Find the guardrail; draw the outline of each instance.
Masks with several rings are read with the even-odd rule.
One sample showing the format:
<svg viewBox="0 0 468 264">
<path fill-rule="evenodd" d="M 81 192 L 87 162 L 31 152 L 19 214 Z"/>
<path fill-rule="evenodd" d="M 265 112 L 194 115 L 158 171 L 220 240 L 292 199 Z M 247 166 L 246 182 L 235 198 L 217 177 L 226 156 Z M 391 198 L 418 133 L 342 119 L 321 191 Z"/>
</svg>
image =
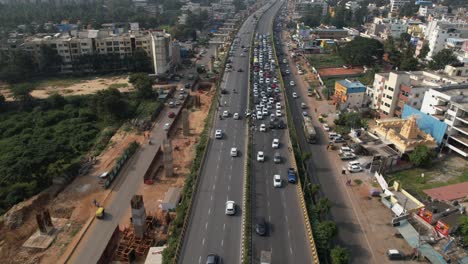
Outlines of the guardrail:
<svg viewBox="0 0 468 264">
<path fill-rule="evenodd" d="M 291 118 L 292 113 L 291 112 L 288 100 L 285 89 L 284 81 L 282 77 L 281 71 L 278 65 L 277 69 L 280 85 L 282 88 L 283 94 L 286 104 L 286 114 L 288 126 L 289 128 L 286 133 L 287 133 L 290 139 L 289 146 L 293 153 L 290 152 L 293 166 L 298 174 L 298 181 L 296 186 L 298 195 L 301 203 L 305 225 L 307 232 L 313 258 L 313 262 L 317 264 L 319 263 L 319 259 L 316 248 L 312 230 L 310 223 L 309 215 L 307 209 L 304 198 L 304 194 L 302 190 L 301 177 L 299 176 L 299 172 L 296 160 L 296 152 L 301 153 L 300 147 L 297 141 L 297 136 L 294 124 Z M 271 27 L 273 34 L 270 36 L 274 53 L 275 60 L 279 64 L 279 61 L 277 56 L 274 38 L 274 19 L 271 25 Z"/>
<path fill-rule="evenodd" d="M 174 264 L 178 262 L 180 256 L 185 234 L 187 230 L 192 212 L 192 208 L 195 194 L 199 184 L 199 176 L 206 157 L 206 154 L 210 140 L 208 134 L 212 129 L 214 119 L 217 103 L 212 102 L 217 102 L 219 95 L 222 80 L 224 75 L 226 63 L 229 56 L 229 52 L 225 52 L 225 56 L 222 64 L 220 73 L 216 83 L 216 92 L 212 101 L 206 123 L 198 144 L 197 145 L 195 158 L 191 172 L 184 185 L 184 196 L 190 193 L 188 205 L 184 212 L 179 212 L 180 210 L 184 210 L 180 204 L 177 209 L 178 213 L 184 213 L 184 219 L 177 243 L 172 262 Z M 173 256 L 168 256 L 163 252 L 164 264 L 171 261 L 165 258 Z M 177 230 L 171 230 L 172 235 L 177 234 Z M 239 28 L 238 26 L 233 35 L 235 36 L 238 32 Z M 203 152 L 201 160 L 198 159 L 201 153 L 199 152 Z M 233 38 L 228 48 L 232 47 Z M 192 180 L 196 180 L 194 184 L 190 184 Z M 204 140 L 206 140 L 206 144 L 202 144 Z M 192 172 L 196 169 L 196 173 Z M 185 188 L 192 188 L 190 190 Z M 183 198 L 181 204 L 184 202 Z M 240 24 L 242 25 L 245 20 Z M 170 248 L 168 247 L 165 251 Z"/>
</svg>

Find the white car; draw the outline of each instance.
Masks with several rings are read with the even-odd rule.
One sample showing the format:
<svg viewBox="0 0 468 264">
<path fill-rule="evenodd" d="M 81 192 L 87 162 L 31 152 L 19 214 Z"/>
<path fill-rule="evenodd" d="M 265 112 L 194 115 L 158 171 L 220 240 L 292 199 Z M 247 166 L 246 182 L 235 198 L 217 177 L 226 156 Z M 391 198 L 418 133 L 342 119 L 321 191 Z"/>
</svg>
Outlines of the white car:
<svg viewBox="0 0 468 264">
<path fill-rule="evenodd" d="M 260 162 L 264 162 L 264 157 L 265 159 L 264 155 L 264 152 L 262 151 L 258 151 L 257 156 L 257 161 Z"/>
<path fill-rule="evenodd" d="M 341 155 L 342 154 L 346 152 L 352 153 L 351 147 L 350 149 L 348 146 L 341 146 L 340 151 Z"/>
<path fill-rule="evenodd" d="M 263 116 L 262 111 L 257 111 L 256 118 L 257 119 L 262 120 L 263 118 Z"/>
<path fill-rule="evenodd" d="M 166 131 L 168 131 L 170 127 L 170 123 L 165 123 L 163 129 Z"/>
<path fill-rule="evenodd" d="M 231 152 L 230 153 L 231 157 L 237 157 L 238 153 L 237 148 L 233 147 L 232 149 L 231 147 Z"/>
<path fill-rule="evenodd" d="M 330 131 L 330 128 L 328 124 L 323 124 L 323 127 L 325 131 Z"/>
<path fill-rule="evenodd" d="M 265 83 L 269 84 L 270 83 L 270 79 L 268 78 L 266 78 L 265 81 Z"/>
<path fill-rule="evenodd" d="M 234 113 L 233 118 L 233 119 L 238 120 L 240 119 L 240 117 L 238 113 Z"/>
<path fill-rule="evenodd" d="M 225 214 L 228 215 L 235 215 L 236 210 L 236 206 L 234 201 L 227 201 L 226 203 Z"/>
<path fill-rule="evenodd" d="M 218 129 L 215 131 L 215 138 L 218 139 L 222 139 L 223 135 L 222 130 Z"/>
<path fill-rule="evenodd" d="M 281 103 L 279 102 L 277 102 L 276 105 L 276 109 L 278 110 L 282 109 Z"/>
<path fill-rule="evenodd" d="M 303 102 L 301 102 L 301 109 L 306 109 L 307 107 L 307 105 Z"/>
<path fill-rule="evenodd" d="M 276 110 L 276 115 L 277 117 L 281 117 L 282 115 L 282 114 L 281 110 Z"/>
<path fill-rule="evenodd" d="M 295 82 L 294 81 L 290 81 L 289 85 L 290 83 L 290 86 L 294 86 L 295 84 Z"/>
<path fill-rule="evenodd" d="M 358 161 L 350 161 L 348 164 L 348 166 L 357 165 L 361 166 L 360 162 Z"/>
<path fill-rule="evenodd" d="M 274 78 L 273 80 L 273 84 L 274 82 L 275 84 L 279 82 L 278 81 L 277 78 Z"/>
<path fill-rule="evenodd" d="M 222 116 L 226 118 L 229 117 L 229 113 L 226 109 L 225 112 L 224 110 Z"/>
<path fill-rule="evenodd" d="M 298 98 L 298 96 L 296 92 L 293 92 L 292 94 L 293 98 Z"/>
<path fill-rule="evenodd" d="M 349 167 L 348 165 L 348 169 L 351 173 L 355 172 L 359 172 L 363 170 L 361 166 L 359 165 L 350 165 Z"/>
<path fill-rule="evenodd" d="M 356 158 L 356 155 L 354 153 L 348 152 L 344 152 L 341 157 L 342 160 L 350 160 Z"/>
<path fill-rule="evenodd" d="M 276 188 L 280 188 L 282 185 L 282 181 L 280 175 L 276 174 L 275 176 L 274 174 L 274 187 Z"/>
<path fill-rule="evenodd" d="M 265 124 L 261 124 L 260 127 L 259 131 L 262 132 L 266 132 L 266 125 Z"/>
<path fill-rule="evenodd" d="M 269 112 L 268 112 L 267 108 L 263 108 L 262 113 L 264 116 L 267 116 Z"/>
<path fill-rule="evenodd" d="M 298 74 L 301 75 L 305 73 L 301 70 L 298 70 Z"/>
<path fill-rule="evenodd" d="M 273 139 L 272 146 L 272 148 L 277 149 L 279 148 L 279 139 Z"/>
</svg>

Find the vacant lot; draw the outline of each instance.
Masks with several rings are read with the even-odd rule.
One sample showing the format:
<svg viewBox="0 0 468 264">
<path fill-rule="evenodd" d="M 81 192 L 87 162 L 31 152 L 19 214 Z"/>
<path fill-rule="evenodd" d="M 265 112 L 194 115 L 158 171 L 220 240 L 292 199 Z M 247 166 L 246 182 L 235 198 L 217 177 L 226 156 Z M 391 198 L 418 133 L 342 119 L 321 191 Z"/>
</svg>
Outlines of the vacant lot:
<svg viewBox="0 0 468 264">
<path fill-rule="evenodd" d="M 311 54 L 306 57 L 309 62 L 311 66 L 315 67 L 316 69 L 325 68 L 336 67 L 340 67 L 345 64 L 343 60 L 338 55 L 328 54 Z"/>
<path fill-rule="evenodd" d="M 387 180 L 391 185 L 390 181 L 397 180 L 401 182 L 404 189 L 421 198 L 426 196 L 423 190 L 468 181 L 468 165 L 461 157 L 452 156 L 445 160 L 433 164 L 431 168 L 425 169 L 419 168 L 415 168 L 387 175 Z M 423 173 L 425 177 L 421 177 Z"/>
</svg>

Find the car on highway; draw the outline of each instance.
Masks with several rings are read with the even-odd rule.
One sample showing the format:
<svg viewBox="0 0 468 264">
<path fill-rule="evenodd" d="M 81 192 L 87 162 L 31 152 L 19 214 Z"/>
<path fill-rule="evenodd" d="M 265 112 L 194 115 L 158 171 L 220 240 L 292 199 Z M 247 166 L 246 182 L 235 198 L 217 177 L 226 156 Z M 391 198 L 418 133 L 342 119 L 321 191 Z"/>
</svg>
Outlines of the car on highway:
<svg viewBox="0 0 468 264">
<path fill-rule="evenodd" d="M 260 162 L 264 162 L 265 157 L 264 156 L 264 152 L 262 151 L 258 151 L 257 156 L 257 161 Z"/>
<path fill-rule="evenodd" d="M 258 217 L 256 220 L 255 231 L 258 235 L 263 236 L 267 235 L 266 234 L 266 223 L 264 218 L 262 217 Z"/>
<path fill-rule="evenodd" d="M 286 69 L 285 72 L 286 75 L 289 75 L 290 73 L 289 69 Z"/>
<path fill-rule="evenodd" d="M 307 105 L 303 102 L 301 102 L 301 109 L 306 109 L 307 107 Z"/>
<path fill-rule="evenodd" d="M 308 113 L 305 111 L 303 111 L 302 114 L 304 117 L 308 116 Z"/>
<path fill-rule="evenodd" d="M 276 115 L 277 117 L 281 117 L 282 115 L 282 114 L 281 110 L 276 110 Z"/>
<path fill-rule="evenodd" d="M 276 188 L 280 188 L 282 185 L 282 181 L 280 175 L 276 174 L 274 176 L 273 184 L 274 182 L 274 187 Z"/>
<path fill-rule="evenodd" d="M 218 256 L 214 254 L 209 254 L 206 259 L 206 264 L 218 264 L 220 263 L 219 256 Z"/>
<path fill-rule="evenodd" d="M 279 148 L 279 139 L 275 139 L 277 138 L 273 139 L 272 144 L 272 148 L 277 149 Z"/>
<path fill-rule="evenodd" d="M 274 163 L 281 163 L 281 156 L 279 152 L 275 152 L 274 157 L 273 159 Z"/>
<path fill-rule="evenodd" d="M 263 108 L 262 113 L 263 116 L 267 116 L 269 113 L 267 108 Z"/>
<path fill-rule="evenodd" d="M 330 131 L 330 128 L 328 124 L 323 124 L 323 127 L 325 131 Z"/>
<path fill-rule="evenodd" d="M 276 104 L 276 109 L 279 110 L 282 108 L 281 104 L 282 103 L 278 102 Z"/>
<path fill-rule="evenodd" d="M 233 116 L 234 121 L 235 120 L 239 120 L 240 118 L 239 113 L 234 113 Z"/>
<path fill-rule="evenodd" d="M 237 148 L 233 147 L 232 149 L 231 147 L 231 152 L 230 153 L 231 157 L 237 157 L 238 156 L 238 152 Z"/>
<path fill-rule="evenodd" d="M 222 117 L 223 116 L 225 118 L 229 117 L 229 113 L 227 110 L 223 111 Z"/>
<path fill-rule="evenodd" d="M 226 202 L 225 213 L 227 215 L 235 215 L 236 211 L 236 206 L 234 201 L 228 201 Z"/>
<path fill-rule="evenodd" d="M 163 127 L 164 130 L 167 131 L 169 130 L 171 125 L 169 124 L 171 123 L 165 123 Z"/>
<path fill-rule="evenodd" d="M 297 182 L 296 174 L 294 168 L 288 168 L 288 182 L 294 184 Z"/>
<path fill-rule="evenodd" d="M 295 86 L 295 82 L 293 81 L 291 81 L 289 82 L 290 86 Z"/>
<path fill-rule="evenodd" d="M 223 135 L 223 134 L 222 130 L 218 129 L 216 130 L 215 131 L 215 138 L 218 139 L 222 139 Z"/>
<path fill-rule="evenodd" d="M 169 118 L 174 118 L 175 117 L 175 113 L 173 112 L 169 112 L 168 115 Z"/>
<path fill-rule="evenodd" d="M 298 98 L 298 96 L 296 92 L 293 92 L 292 94 L 293 98 Z"/>
</svg>

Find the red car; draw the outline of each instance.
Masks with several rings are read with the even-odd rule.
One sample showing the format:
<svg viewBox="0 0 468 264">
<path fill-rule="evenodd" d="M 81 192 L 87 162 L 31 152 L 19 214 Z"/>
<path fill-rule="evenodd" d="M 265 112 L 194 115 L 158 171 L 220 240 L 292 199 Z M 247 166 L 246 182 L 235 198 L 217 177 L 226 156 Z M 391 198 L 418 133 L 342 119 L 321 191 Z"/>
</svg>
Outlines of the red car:
<svg viewBox="0 0 468 264">
<path fill-rule="evenodd" d="M 169 112 L 168 115 L 169 118 L 174 118 L 175 117 L 175 113 L 173 112 Z"/>
<path fill-rule="evenodd" d="M 277 84 L 273 83 L 272 85 L 271 83 L 271 88 L 273 88 L 273 89 L 277 87 Z"/>
</svg>

